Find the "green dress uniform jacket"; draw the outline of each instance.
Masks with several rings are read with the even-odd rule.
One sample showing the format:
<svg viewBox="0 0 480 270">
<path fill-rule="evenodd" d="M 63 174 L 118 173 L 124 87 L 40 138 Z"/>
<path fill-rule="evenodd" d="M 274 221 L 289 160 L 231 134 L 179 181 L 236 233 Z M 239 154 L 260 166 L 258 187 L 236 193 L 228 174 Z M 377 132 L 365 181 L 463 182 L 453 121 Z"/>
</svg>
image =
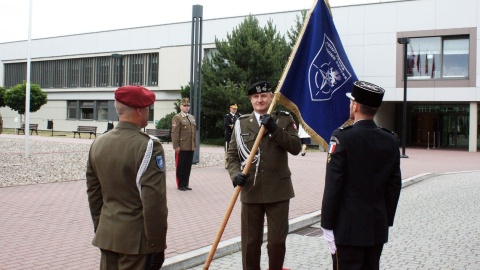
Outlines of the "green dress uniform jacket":
<svg viewBox="0 0 480 270">
<path fill-rule="evenodd" d="M 137 173 L 144 157 L 148 143 L 151 137 L 141 131 L 139 127 L 129 122 L 120 122 L 113 130 L 98 137 L 93 143 L 90 149 L 86 174 L 88 199 L 95 232 L 93 245 L 99 248 L 125 254 L 140 254 L 159 253 L 166 249 L 167 216 L 168 214 L 166 192 L 166 171 L 164 151 L 161 143 L 153 138 L 153 151 L 147 167 L 141 178 L 141 195 L 138 189 L 136 181 Z"/>
<path fill-rule="evenodd" d="M 265 133 L 259 146 L 260 154 L 260 161 L 258 171 L 255 164 L 251 164 L 248 174 L 249 176 L 247 183 L 243 187 L 241 193 L 241 201 L 244 203 L 270 203 L 282 201 L 295 197 L 291 177 L 291 172 L 288 165 L 288 152 L 296 156 L 301 150 L 301 142 L 298 136 L 297 126 L 289 113 L 283 112 L 275 112 L 272 116 L 276 121 L 278 127 L 273 134 Z M 254 113 L 243 115 L 236 121 L 240 121 L 241 133 L 244 142 L 249 150 L 252 148 L 260 130 L 259 124 L 255 117 Z M 233 132 L 227 159 L 228 170 L 232 180 L 238 172 L 242 171 L 240 158 L 238 152 L 238 146 L 235 138 L 237 130 Z M 258 172 L 254 181 L 256 170 Z"/>
<path fill-rule="evenodd" d="M 393 225 L 396 210 L 401 188 L 400 154 L 397 138 L 393 133 L 378 127 L 373 120 L 362 120 L 357 122 L 352 126 L 338 129 L 333 132 L 330 144 L 326 170 L 325 187 L 323 198 L 321 216 L 321 227 L 333 231 L 335 238 L 335 243 L 342 245 L 355 246 L 372 246 L 384 244 L 388 241 L 388 227 Z"/>
<path fill-rule="evenodd" d="M 196 125 L 194 117 L 190 114 L 186 115 L 181 112 L 175 115 L 172 120 L 172 131 L 171 135 L 172 139 L 173 149 L 180 147 L 180 151 L 194 151 L 196 147 Z"/>
</svg>

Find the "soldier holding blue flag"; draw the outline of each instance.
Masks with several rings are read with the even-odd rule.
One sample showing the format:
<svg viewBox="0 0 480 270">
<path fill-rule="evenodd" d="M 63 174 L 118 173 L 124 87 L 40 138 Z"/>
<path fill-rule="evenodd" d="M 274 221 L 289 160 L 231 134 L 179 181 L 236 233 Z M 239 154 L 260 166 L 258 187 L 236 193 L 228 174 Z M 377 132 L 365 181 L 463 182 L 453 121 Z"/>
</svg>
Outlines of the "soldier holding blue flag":
<svg viewBox="0 0 480 270">
<path fill-rule="evenodd" d="M 265 216 L 267 217 L 268 233 L 268 244 L 269 270 L 282 270 L 286 251 L 285 243 L 288 232 L 288 218 L 290 199 L 294 197 L 294 192 L 291 177 L 291 172 L 288 166 L 288 154 L 298 155 L 301 150 L 301 142 L 299 138 L 296 123 L 290 114 L 286 112 L 276 112 L 271 115 L 267 113 L 274 97 L 270 83 L 261 80 L 251 86 L 248 92 L 254 111 L 250 114 L 244 114 L 236 121 L 227 158 L 228 170 L 234 185 L 242 186 L 241 193 L 241 234 L 243 270 L 260 270 L 261 246 L 263 242 L 263 233 Z M 242 173 L 255 141 L 261 129 L 261 125 L 265 126 L 267 133 L 263 136 L 247 175 Z"/>
</svg>

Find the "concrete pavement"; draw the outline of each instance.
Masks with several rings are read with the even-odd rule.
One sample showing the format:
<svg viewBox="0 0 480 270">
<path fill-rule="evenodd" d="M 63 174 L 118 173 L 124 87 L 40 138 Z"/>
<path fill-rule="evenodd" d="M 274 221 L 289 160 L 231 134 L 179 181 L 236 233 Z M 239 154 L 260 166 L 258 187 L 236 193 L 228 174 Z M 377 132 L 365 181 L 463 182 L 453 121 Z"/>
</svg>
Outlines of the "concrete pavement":
<svg viewBox="0 0 480 270">
<path fill-rule="evenodd" d="M 390 240 L 384 247 L 381 262 L 381 269 L 399 270 L 412 269 L 429 269 L 433 270 L 444 269 L 480 269 L 480 211 L 478 211 L 480 188 L 480 171 L 437 175 L 407 187 L 402 190 L 394 226 L 390 231 Z M 323 238 L 319 223 L 313 225 L 290 234 L 287 238 L 287 250 L 285 266 L 292 269 L 306 269 L 311 270 L 332 269 L 332 262 L 326 243 Z M 209 270 L 234 270 L 241 269 L 241 251 L 214 260 L 211 264 Z M 262 269 L 268 269 L 268 260 L 265 243 L 262 247 Z M 193 270 L 203 270 L 203 265 L 188 269 Z M 412 182 L 408 181 L 405 186 Z"/>
<path fill-rule="evenodd" d="M 98 269 L 99 255 L 98 249 L 92 246 L 93 231 L 86 198 L 86 185 L 84 180 L 67 182 L 0 188 L 0 217 L 2 233 L 0 239 L 0 269 Z M 233 190 L 227 171 L 221 165 L 193 169 L 191 179 L 193 191 L 183 192 L 176 190 L 174 172 L 167 172 L 169 223 L 167 239 L 166 261 L 163 269 L 184 269 L 203 264 L 222 220 Z M 292 201 L 290 213 L 291 230 L 317 224 L 323 190 L 323 179 L 325 172 L 326 152 L 312 151 L 305 156 L 289 156 L 296 196 Z M 464 150 L 424 149 L 407 149 L 408 159 L 402 159 L 402 169 L 403 179 L 414 177 L 411 182 L 440 173 L 476 170 L 480 170 L 480 153 L 470 153 Z M 233 211 L 216 255 L 220 255 L 237 252 L 239 248 L 240 222 L 239 202 Z M 318 250 L 302 243 L 292 245 L 306 247 L 306 251 L 298 250 L 302 254 L 312 252 L 319 260 L 323 255 L 324 243 L 316 239 Z M 293 234 L 288 237 L 289 245 L 287 256 L 295 255 L 294 249 L 290 252 L 291 241 L 299 237 L 305 241 L 304 236 Z M 75 143 L 92 143 L 90 139 L 54 138 Z M 200 151 L 222 153 L 223 148 L 202 146 Z M 217 267 L 216 260 L 212 264 L 212 269 L 240 269 L 240 264 L 234 263 L 232 268 Z M 320 263 L 319 268 L 310 268 L 292 263 L 288 265 L 294 269 L 323 269 Z M 167 154 L 173 154 L 170 144 L 164 144 Z M 32 139 L 44 140 L 40 137 L 31 136 Z M 45 143 L 54 142 L 51 137 Z M 413 185 L 410 189 L 414 189 L 418 185 Z"/>
</svg>

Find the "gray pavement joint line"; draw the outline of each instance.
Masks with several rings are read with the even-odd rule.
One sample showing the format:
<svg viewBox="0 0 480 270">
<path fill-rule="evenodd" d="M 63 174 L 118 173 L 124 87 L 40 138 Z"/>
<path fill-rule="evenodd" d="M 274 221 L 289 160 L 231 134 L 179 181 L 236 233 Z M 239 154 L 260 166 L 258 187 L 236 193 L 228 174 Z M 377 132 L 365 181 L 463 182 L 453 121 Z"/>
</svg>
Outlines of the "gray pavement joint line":
<svg viewBox="0 0 480 270">
<path fill-rule="evenodd" d="M 166 270 L 181 269 L 185 269 L 197 266 L 203 264 L 206 260 L 211 248 L 211 245 L 166 259 L 162 268 Z M 290 233 L 310 226 L 320 222 L 321 211 L 320 210 L 295 218 L 289 221 Z M 220 242 L 215 252 L 214 259 L 218 258 L 237 252 L 241 250 L 241 240 L 239 236 L 231 239 Z M 472 170 L 470 171 L 463 171 L 439 173 L 425 173 L 416 175 L 402 180 L 402 188 L 412 185 L 426 179 L 442 175 L 462 173 L 480 172 L 480 170 Z M 266 241 L 268 229 L 265 227 L 263 240 Z"/>
</svg>

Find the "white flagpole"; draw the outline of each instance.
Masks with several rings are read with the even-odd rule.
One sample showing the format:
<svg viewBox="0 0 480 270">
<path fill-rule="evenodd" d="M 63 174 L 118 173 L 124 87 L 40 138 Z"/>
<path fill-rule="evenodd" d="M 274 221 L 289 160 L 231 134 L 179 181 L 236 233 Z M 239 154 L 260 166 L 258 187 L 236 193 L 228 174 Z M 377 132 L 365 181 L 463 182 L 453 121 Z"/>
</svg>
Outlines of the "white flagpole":
<svg viewBox="0 0 480 270">
<path fill-rule="evenodd" d="M 29 158 L 29 138 L 30 132 L 29 128 L 30 118 L 30 88 L 31 56 L 31 46 L 32 12 L 32 0 L 29 0 L 29 25 L 28 29 L 27 56 L 27 67 L 26 88 L 26 92 L 25 115 L 25 127 L 24 131 L 25 135 L 25 158 Z"/>
</svg>

